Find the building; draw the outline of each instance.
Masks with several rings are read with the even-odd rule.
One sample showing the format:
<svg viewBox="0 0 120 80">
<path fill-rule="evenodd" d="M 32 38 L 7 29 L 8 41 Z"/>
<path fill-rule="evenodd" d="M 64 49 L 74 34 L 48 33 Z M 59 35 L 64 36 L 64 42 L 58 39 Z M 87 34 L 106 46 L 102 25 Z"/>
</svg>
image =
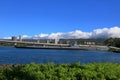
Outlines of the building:
<svg viewBox="0 0 120 80">
<path fill-rule="evenodd" d="M 59 39 L 56 38 L 55 40 L 55 44 L 58 44 L 59 40 Z"/>
<path fill-rule="evenodd" d="M 95 45 L 95 42 L 84 42 L 85 45 Z"/>
<path fill-rule="evenodd" d="M 23 36 L 19 35 L 19 41 L 22 41 L 22 37 Z"/>
<path fill-rule="evenodd" d="M 17 37 L 16 36 L 12 36 L 12 41 L 17 41 Z"/>
</svg>

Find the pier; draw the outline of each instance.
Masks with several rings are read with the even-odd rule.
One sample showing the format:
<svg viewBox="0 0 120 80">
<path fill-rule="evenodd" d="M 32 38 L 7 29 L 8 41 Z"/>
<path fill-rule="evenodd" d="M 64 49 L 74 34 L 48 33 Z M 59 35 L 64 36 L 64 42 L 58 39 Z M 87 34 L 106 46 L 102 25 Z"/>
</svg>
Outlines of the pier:
<svg viewBox="0 0 120 80">
<path fill-rule="evenodd" d="M 69 46 L 69 44 L 61 44 L 49 43 L 42 43 L 36 42 L 24 41 L 18 41 L 6 40 L 0 40 L 0 44 L 1 42 L 4 43 L 12 43 L 16 45 L 19 44 L 24 44 L 37 45 L 50 46 Z"/>
<path fill-rule="evenodd" d="M 108 51 L 109 49 L 110 48 L 106 46 L 102 46 L 96 45 L 94 43 L 94 45 L 89 42 L 89 44 L 80 45 L 80 43 L 78 46 L 77 42 L 73 43 L 71 42 L 70 44 L 70 42 L 66 44 L 63 44 L 57 41 L 55 40 L 57 39 L 53 40 L 52 44 L 49 40 L 43 40 L 43 41 L 35 39 L 25 40 L 27 39 L 22 40 L 21 38 L 18 39 L 14 37 L 11 38 L 13 39 L 2 39 L 1 38 L 0 43 L 5 44 L 9 44 L 9 43 L 13 45 L 11 46 L 15 46 L 17 48 L 25 48 L 40 49 L 52 49 L 67 50 L 84 50 L 99 51 Z"/>
</svg>

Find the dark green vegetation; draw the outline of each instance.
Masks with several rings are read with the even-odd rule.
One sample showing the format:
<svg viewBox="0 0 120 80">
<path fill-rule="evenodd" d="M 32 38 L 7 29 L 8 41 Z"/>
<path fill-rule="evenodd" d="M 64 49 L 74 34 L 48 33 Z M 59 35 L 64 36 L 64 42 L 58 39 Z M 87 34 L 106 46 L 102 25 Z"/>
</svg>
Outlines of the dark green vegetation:
<svg viewBox="0 0 120 80">
<path fill-rule="evenodd" d="M 0 42 L 0 46 L 14 46 L 14 43 L 10 43 Z"/>
<path fill-rule="evenodd" d="M 120 38 L 110 38 L 108 39 L 107 39 L 104 41 L 105 45 L 117 47 L 120 47 Z"/>
<path fill-rule="evenodd" d="M 107 39 L 104 41 L 105 45 L 109 46 L 113 46 L 115 47 L 110 47 L 109 51 L 120 53 L 120 38 L 110 38 L 108 39 Z"/>
<path fill-rule="evenodd" d="M 80 63 L 70 64 L 56 64 L 52 63 L 44 64 L 40 64 L 30 63 L 32 64 L 20 65 L 4 65 L 0 66 L 0 80 L 119 80 L 120 78 L 120 64 L 114 63 L 93 63 L 80 65 Z"/>
<path fill-rule="evenodd" d="M 109 51 L 113 52 L 120 53 L 120 49 L 110 48 Z"/>
</svg>

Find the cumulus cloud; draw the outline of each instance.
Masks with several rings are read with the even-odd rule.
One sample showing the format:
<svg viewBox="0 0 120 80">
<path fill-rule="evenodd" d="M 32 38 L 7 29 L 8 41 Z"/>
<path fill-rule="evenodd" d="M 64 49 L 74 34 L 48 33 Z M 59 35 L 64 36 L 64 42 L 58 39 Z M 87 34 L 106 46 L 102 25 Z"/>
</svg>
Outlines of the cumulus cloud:
<svg viewBox="0 0 120 80">
<path fill-rule="evenodd" d="M 40 37 L 51 39 L 59 38 L 62 39 L 76 39 L 83 38 L 81 39 L 95 38 L 111 38 L 109 37 L 116 38 L 120 38 L 120 28 L 118 27 L 111 27 L 113 28 L 108 28 L 96 29 L 91 32 L 84 32 L 80 30 L 77 30 L 69 32 L 63 33 L 62 32 L 47 34 L 43 34 L 37 35 L 38 38 L 42 38 Z"/>
<path fill-rule="evenodd" d="M 61 32 L 57 32 L 59 33 L 52 33 L 47 37 L 50 39 L 63 38 L 61 37 L 65 34 Z"/>
<path fill-rule="evenodd" d="M 84 32 L 80 30 L 77 30 L 69 32 L 63 33 L 64 32 L 59 32 L 55 33 L 47 34 L 42 33 L 38 35 L 33 35 L 35 36 L 31 37 L 27 35 L 22 35 L 23 39 L 31 38 L 34 39 L 57 39 L 55 38 L 62 39 L 78 39 L 82 38 L 82 39 L 97 38 L 111 38 L 109 37 L 116 38 L 120 38 L 120 28 L 118 27 L 111 27 L 113 28 L 108 28 L 96 29 L 91 32 Z M 7 38 L 5 39 L 9 39 L 12 37 L 6 37 L 3 39 Z"/>
<path fill-rule="evenodd" d="M 34 39 L 57 39 L 55 38 L 62 39 L 74 39 L 81 38 L 85 38 L 85 39 L 90 37 L 91 33 L 85 32 L 79 31 L 81 30 L 75 30 L 77 31 L 73 31 L 65 33 L 60 32 L 48 34 L 44 34 L 42 33 L 38 35 L 36 35 L 35 34 Z"/>
<path fill-rule="evenodd" d="M 106 28 L 93 30 L 93 31 L 90 38 L 111 38 L 109 37 L 116 38 L 120 38 L 120 28 L 118 27 L 113 27 L 111 28 Z"/>
<path fill-rule="evenodd" d="M 33 38 L 36 39 L 47 39 L 49 35 L 50 34 L 46 34 L 42 33 L 38 35 L 34 35 Z"/>
<path fill-rule="evenodd" d="M 118 27 L 112 27 L 114 28 L 110 28 L 109 32 L 108 30 L 109 33 L 109 37 L 111 37 L 115 38 L 117 38 L 115 37 L 120 38 L 120 28 Z"/>
<path fill-rule="evenodd" d="M 84 38 L 85 39 L 90 37 L 91 33 L 85 32 L 83 32 L 79 30 L 76 30 L 71 32 L 65 33 L 62 35 L 62 38 L 73 39 Z"/>
<path fill-rule="evenodd" d="M 25 35 L 21 35 L 22 39 L 30 39 L 31 37 L 32 36 Z M 12 39 L 12 35 L 11 37 L 3 37 L 3 39 Z M 18 40 L 19 38 L 19 36 L 15 36 L 17 37 Z"/>
<path fill-rule="evenodd" d="M 22 35 L 22 37 L 21 35 L 22 39 L 30 39 L 32 37 L 27 35 Z M 18 38 L 19 40 L 19 37 Z"/>
<path fill-rule="evenodd" d="M 110 30 L 108 28 L 105 28 L 101 29 L 97 29 L 92 32 L 91 37 L 92 38 L 108 38 L 109 36 L 108 31 Z"/>
<path fill-rule="evenodd" d="M 11 39 L 11 37 L 3 37 L 3 39 Z"/>
</svg>

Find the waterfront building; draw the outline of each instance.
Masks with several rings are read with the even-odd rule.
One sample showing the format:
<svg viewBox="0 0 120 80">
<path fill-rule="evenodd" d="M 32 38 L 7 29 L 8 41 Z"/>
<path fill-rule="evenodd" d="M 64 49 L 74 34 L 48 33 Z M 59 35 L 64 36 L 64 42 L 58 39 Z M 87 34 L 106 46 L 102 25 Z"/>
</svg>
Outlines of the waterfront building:
<svg viewBox="0 0 120 80">
<path fill-rule="evenodd" d="M 37 43 L 40 43 L 39 39 L 38 41 L 37 39 Z"/>
<path fill-rule="evenodd" d="M 23 36 L 19 35 L 19 41 L 22 41 L 22 37 Z"/>
<path fill-rule="evenodd" d="M 17 37 L 16 36 L 12 36 L 12 41 L 17 41 Z"/>
<path fill-rule="evenodd" d="M 48 38 L 47 43 L 50 43 L 50 40 Z"/>
<path fill-rule="evenodd" d="M 95 45 L 95 42 L 84 42 L 85 45 Z"/>
<path fill-rule="evenodd" d="M 59 39 L 56 38 L 55 40 L 55 44 L 58 44 L 59 40 Z"/>
</svg>

